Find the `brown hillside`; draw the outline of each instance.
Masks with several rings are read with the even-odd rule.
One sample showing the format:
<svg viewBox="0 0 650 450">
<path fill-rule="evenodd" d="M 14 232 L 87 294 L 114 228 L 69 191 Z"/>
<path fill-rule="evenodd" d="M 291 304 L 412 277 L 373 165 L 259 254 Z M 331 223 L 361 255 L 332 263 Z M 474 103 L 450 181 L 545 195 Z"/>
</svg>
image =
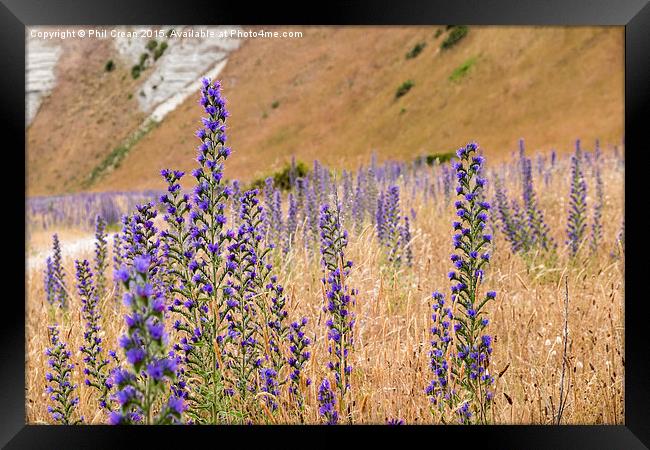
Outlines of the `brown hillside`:
<svg viewBox="0 0 650 450">
<path fill-rule="evenodd" d="M 228 178 L 254 179 L 280 167 L 293 156 L 309 164 L 316 158 L 331 166 L 355 168 L 366 161 L 373 150 L 382 158 L 411 159 L 417 155 L 451 150 L 475 138 L 492 160 L 508 156 L 520 137 L 525 137 L 528 149 L 557 149 L 568 152 L 577 137 L 589 144 L 599 137 L 603 143 L 619 144 L 623 134 L 623 29 L 611 27 L 471 27 L 468 35 L 450 50 L 440 51 L 440 44 L 448 32 L 434 39 L 437 26 L 425 27 L 334 27 L 300 28 L 305 34 L 301 39 L 258 39 L 247 41 L 230 58 L 220 77 L 229 109 L 229 143 L 234 151 L 226 170 Z M 196 139 L 193 135 L 201 116 L 197 92 L 133 147 L 121 166 L 94 185 L 93 190 L 161 188 L 158 171 L 163 167 L 190 169 L 194 164 Z M 114 145 L 125 129 L 115 125 L 112 136 L 95 136 L 96 145 L 71 145 L 70 150 L 57 149 L 62 156 L 49 170 L 75 165 L 77 177 L 61 187 L 75 187 L 80 174 L 92 170 L 90 151 L 101 152 Z M 116 112 L 117 105 L 91 110 L 105 121 L 121 123 L 130 119 Z M 455 69 L 473 58 L 474 62 L 465 75 L 454 81 L 449 79 Z M 415 83 L 412 89 L 399 99 L 394 98 L 397 87 L 410 78 Z M 405 59 L 405 55 L 418 41 L 428 44 L 415 59 Z M 36 184 L 34 191 L 60 190 L 40 180 L 29 179 Z"/>
<path fill-rule="evenodd" d="M 116 69 L 107 73 L 103 67 L 110 58 L 117 60 L 109 40 L 85 40 L 69 39 L 64 42 L 62 56 L 56 68 L 57 84 L 51 95 L 43 100 L 39 110 L 27 132 L 27 190 L 29 195 L 48 195 L 79 190 L 92 171 L 116 145 L 125 139 L 138 127 L 145 117 L 139 110 L 135 97 L 129 98 L 129 93 L 135 92 L 140 80 L 134 82 L 125 63 L 118 63 Z"/>
</svg>

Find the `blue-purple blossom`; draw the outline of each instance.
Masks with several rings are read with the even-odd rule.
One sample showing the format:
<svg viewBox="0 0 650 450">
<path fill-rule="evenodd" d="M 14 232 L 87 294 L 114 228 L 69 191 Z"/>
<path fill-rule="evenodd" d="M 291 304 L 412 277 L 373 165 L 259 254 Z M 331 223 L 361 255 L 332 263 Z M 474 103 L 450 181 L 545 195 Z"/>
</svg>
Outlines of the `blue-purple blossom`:
<svg viewBox="0 0 650 450">
<path fill-rule="evenodd" d="M 114 411 L 109 418 L 109 423 L 116 424 L 134 423 L 155 424 L 180 423 L 185 406 L 184 400 L 167 391 L 165 381 L 174 382 L 176 377 L 177 363 L 175 358 L 170 357 L 166 349 L 166 338 L 163 322 L 163 309 L 153 307 L 162 294 L 151 287 L 150 278 L 151 259 L 146 256 L 139 256 L 134 259 L 132 268 L 124 285 L 129 300 L 125 302 L 128 306 L 129 312 L 125 318 L 128 330 L 120 337 L 120 345 L 125 353 L 126 365 L 114 371 L 110 381 L 117 389 L 113 397 L 119 405 L 119 411 Z M 168 398 L 158 413 L 154 415 L 154 405 L 164 397 Z M 146 379 L 141 376 L 144 371 Z"/>
<path fill-rule="evenodd" d="M 326 377 L 320 385 L 318 392 L 319 414 L 326 425 L 337 425 L 339 417 L 336 407 L 336 400 L 333 391 L 331 390 L 329 381 Z"/>
</svg>

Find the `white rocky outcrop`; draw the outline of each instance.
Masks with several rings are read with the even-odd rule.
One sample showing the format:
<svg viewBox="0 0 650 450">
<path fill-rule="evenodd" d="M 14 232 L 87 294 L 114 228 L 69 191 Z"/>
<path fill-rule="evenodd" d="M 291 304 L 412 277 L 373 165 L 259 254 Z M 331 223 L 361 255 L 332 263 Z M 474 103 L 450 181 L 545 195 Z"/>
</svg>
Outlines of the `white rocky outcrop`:
<svg viewBox="0 0 650 450">
<path fill-rule="evenodd" d="M 26 88 L 25 98 L 26 104 L 26 127 L 30 124 L 39 109 L 42 99 L 49 94 L 55 85 L 56 79 L 54 70 L 58 61 L 62 51 L 60 41 L 56 40 L 47 40 L 30 37 L 29 28 L 26 33 L 26 72 L 25 76 Z"/>
<path fill-rule="evenodd" d="M 156 30 L 163 30 L 167 32 L 172 29 L 182 35 L 183 31 L 202 30 L 210 32 L 205 36 L 155 38 L 159 43 L 165 41 L 168 46 L 162 57 L 149 66 L 141 75 L 146 78 L 138 93 L 134 93 L 137 97 L 142 111 L 150 113 L 149 119 L 161 121 L 166 114 L 173 110 L 198 88 L 200 79 L 204 76 L 216 77 L 226 64 L 228 54 L 239 47 L 240 40 L 227 37 L 215 37 L 237 27 L 156 26 Z M 148 39 L 139 37 L 118 37 L 114 39 L 115 47 L 124 60 L 133 65 L 138 64 L 141 54 L 145 52 Z M 141 30 L 149 27 L 127 27 L 125 30 Z"/>
<path fill-rule="evenodd" d="M 115 28 L 122 31 L 155 30 L 167 32 L 173 29 L 178 33 L 176 37 L 151 37 L 160 42 L 166 42 L 168 46 L 163 55 L 142 72 L 141 76 L 144 80 L 138 92 L 132 93 L 138 100 L 140 108 L 149 115 L 145 123 L 152 119 L 159 122 L 198 88 L 200 80 L 203 76 L 216 77 L 225 66 L 228 54 L 238 48 L 242 40 L 229 37 L 230 31 L 241 29 L 234 26 L 156 26 L 155 29 L 149 26 L 131 26 Z M 30 36 L 31 27 L 27 30 L 26 43 L 26 127 L 33 120 L 44 97 L 50 94 L 56 83 L 55 69 L 62 52 L 62 40 L 56 38 L 46 39 Z M 112 38 L 116 50 L 124 62 L 131 65 L 139 63 L 140 55 L 147 52 L 146 45 L 150 38 L 143 37 L 137 32 L 133 38 L 120 36 Z"/>
</svg>

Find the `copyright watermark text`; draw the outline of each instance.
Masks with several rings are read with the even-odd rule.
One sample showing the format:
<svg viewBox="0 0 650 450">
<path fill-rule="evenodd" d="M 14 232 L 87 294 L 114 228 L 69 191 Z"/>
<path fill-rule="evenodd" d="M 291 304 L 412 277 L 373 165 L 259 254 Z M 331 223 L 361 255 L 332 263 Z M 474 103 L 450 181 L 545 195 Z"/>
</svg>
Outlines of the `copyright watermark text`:
<svg viewBox="0 0 650 450">
<path fill-rule="evenodd" d="M 226 28 L 180 27 L 167 29 L 151 27 L 152 28 L 130 29 L 117 27 L 113 28 L 77 28 L 47 30 L 34 28 L 29 31 L 29 37 L 44 40 L 61 40 L 75 38 L 107 39 L 114 38 L 159 39 L 163 38 L 172 39 L 212 38 L 217 39 L 263 39 L 302 38 L 304 34 L 302 31 L 292 30 Z"/>
</svg>

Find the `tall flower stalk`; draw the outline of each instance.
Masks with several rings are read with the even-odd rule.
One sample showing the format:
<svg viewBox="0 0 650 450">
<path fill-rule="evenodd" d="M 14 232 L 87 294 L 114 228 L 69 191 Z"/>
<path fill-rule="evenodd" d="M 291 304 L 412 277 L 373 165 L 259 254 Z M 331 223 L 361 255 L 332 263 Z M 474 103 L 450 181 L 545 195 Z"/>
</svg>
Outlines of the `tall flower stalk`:
<svg viewBox="0 0 650 450">
<path fill-rule="evenodd" d="M 119 233 L 115 233 L 113 236 L 113 255 L 112 259 L 114 268 L 118 268 L 122 266 L 123 262 L 122 249 L 122 241 L 121 237 Z M 113 277 L 114 298 L 118 300 L 121 299 L 121 282 Z"/>
<path fill-rule="evenodd" d="M 328 317 L 326 324 L 328 328 L 328 351 L 331 357 L 327 367 L 332 371 L 339 396 L 339 403 L 342 414 L 345 410 L 345 398 L 350 389 L 350 377 L 352 370 L 350 355 L 354 343 L 353 332 L 355 321 L 355 316 L 351 309 L 355 303 L 354 297 L 357 292 L 348 286 L 347 279 L 353 262 L 345 261 L 344 250 L 347 245 L 348 237 L 347 232 L 341 228 L 338 203 L 335 209 L 326 204 L 321 207 L 320 223 L 321 235 L 321 260 L 325 275 L 322 281 L 325 287 L 326 305 L 322 308 Z"/>
<path fill-rule="evenodd" d="M 107 408 L 108 395 L 111 385 L 107 382 L 109 375 L 109 366 L 110 360 L 106 358 L 102 346 L 99 305 L 99 299 L 96 287 L 94 286 L 89 262 L 86 260 L 75 262 L 78 293 L 82 304 L 81 314 L 85 322 L 84 343 L 80 348 L 81 353 L 83 354 L 85 380 L 86 385 L 95 389 L 99 396 L 99 404 L 101 408 Z"/>
<path fill-rule="evenodd" d="M 97 295 L 101 300 L 106 294 L 107 285 L 105 273 L 108 265 L 107 257 L 108 257 L 107 237 L 106 230 L 106 222 L 99 214 L 96 218 L 95 243 L 95 256 L 94 267 L 96 278 L 96 287 Z"/>
<path fill-rule="evenodd" d="M 178 185 L 179 173 L 169 171 L 163 174 L 169 185 L 165 203 L 168 209 L 168 219 L 175 224 L 164 237 L 170 245 L 166 251 L 169 255 L 168 272 L 176 275 L 178 282 L 169 288 L 175 297 L 169 308 L 176 316 L 174 327 L 183 335 L 174 347 L 181 355 L 187 376 L 188 402 L 188 415 L 197 423 L 219 423 L 225 419 L 227 399 L 222 374 L 223 338 L 227 331 L 227 322 L 225 318 L 225 298 L 222 293 L 225 286 L 226 273 L 223 252 L 228 243 L 234 236 L 225 230 L 226 219 L 225 212 L 226 204 L 232 193 L 232 188 L 223 182 L 224 163 L 232 151 L 226 144 L 225 121 L 228 115 L 219 83 L 203 79 L 199 103 L 207 114 L 202 119 L 203 127 L 196 132 L 199 141 L 197 161 L 199 166 L 191 172 L 196 182 L 189 200 L 180 194 Z M 185 212 L 189 219 L 185 226 Z"/>
<path fill-rule="evenodd" d="M 51 261 L 52 267 L 53 283 L 51 283 L 53 292 L 53 303 L 63 308 L 67 307 L 68 293 L 66 289 L 65 274 L 62 264 L 62 258 L 60 242 L 57 233 L 52 236 L 53 242 L 53 253 Z"/>
<path fill-rule="evenodd" d="M 48 362 L 51 372 L 46 373 L 46 377 L 47 386 L 46 391 L 53 405 L 48 405 L 47 409 L 54 421 L 60 424 L 67 425 L 73 425 L 83 422 L 83 417 L 75 419 L 77 409 L 79 401 L 79 397 L 74 395 L 78 385 L 71 383 L 71 377 L 74 364 L 70 363 L 71 352 L 66 349 L 66 344 L 59 339 L 59 330 L 57 326 L 50 326 L 48 330 L 51 347 L 47 348 L 45 354 L 49 357 Z"/>
<path fill-rule="evenodd" d="M 312 341 L 306 336 L 305 327 L 307 324 L 307 318 L 302 318 L 301 322 L 293 322 L 290 327 L 290 331 L 288 337 L 291 355 L 288 359 L 288 363 L 290 367 L 290 381 L 289 393 L 293 398 L 298 408 L 301 419 L 303 418 L 302 413 L 304 406 L 304 402 L 303 387 L 311 385 L 311 379 L 305 377 L 304 372 L 305 367 L 311 356 L 311 352 L 307 351 Z"/>
<path fill-rule="evenodd" d="M 46 259 L 44 274 L 44 288 L 48 304 L 53 305 L 55 301 L 58 284 L 55 275 L 54 267 L 52 257 L 48 256 Z"/>
<path fill-rule="evenodd" d="M 572 257 L 576 256 L 585 237 L 587 225 L 587 206 L 586 202 L 587 188 L 581 167 L 582 157 L 579 139 L 576 143 L 575 153 L 571 159 L 571 189 L 569 199 L 569 206 L 567 232 L 569 251 Z"/>
<path fill-rule="evenodd" d="M 523 197 L 523 206 L 527 216 L 527 227 L 530 243 L 530 247 L 538 248 L 544 251 L 554 250 L 555 244 L 552 238 L 549 234 L 549 228 L 545 222 L 542 211 L 539 209 L 533 184 L 532 169 L 531 167 L 532 163 L 530 159 L 522 157 Z"/>
<path fill-rule="evenodd" d="M 449 273 L 451 285 L 451 305 L 446 305 L 442 293 L 434 293 L 431 364 L 435 377 L 427 390 L 433 404 L 443 411 L 449 406 L 461 423 L 486 423 L 488 411 L 492 403 L 494 378 L 489 372 L 492 338 L 485 332 L 488 322 L 484 308 L 487 303 L 496 297 L 496 292 L 490 291 L 483 295 L 479 294 L 485 267 L 491 257 L 486 248 L 493 238 L 485 231 L 490 205 L 483 198 L 483 192 L 486 182 L 480 175 L 484 157 L 477 155 L 478 145 L 471 143 L 457 151 L 459 161 L 453 164 L 458 182 L 456 191 L 460 199 L 456 204 L 458 220 L 453 223 L 454 234 L 453 239 L 454 253 L 450 256 L 455 269 Z"/>
</svg>

